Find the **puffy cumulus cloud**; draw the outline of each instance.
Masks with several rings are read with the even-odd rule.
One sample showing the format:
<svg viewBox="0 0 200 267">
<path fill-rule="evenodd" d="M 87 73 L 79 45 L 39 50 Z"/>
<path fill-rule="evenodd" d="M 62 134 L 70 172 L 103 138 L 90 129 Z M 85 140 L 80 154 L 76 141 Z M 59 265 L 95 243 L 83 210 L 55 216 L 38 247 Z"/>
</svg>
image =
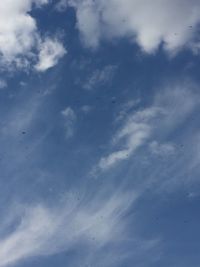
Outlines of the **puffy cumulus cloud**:
<svg viewBox="0 0 200 267">
<path fill-rule="evenodd" d="M 13 66 L 14 62 L 16 67 L 20 68 L 29 66 L 31 61 L 34 61 L 36 56 L 33 50 L 38 50 L 38 45 L 41 41 L 41 37 L 38 32 L 36 21 L 31 15 L 30 12 L 34 6 L 37 8 L 41 7 L 49 2 L 48 0 L 17 0 L 15 1 L 9 0 L 5 1 L 1 1 L 0 4 L 0 60 L 3 66 Z"/>
<path fill-rule="evenodd" d="M 195 109 L 199 104 L 199 98 L 195 90 L 191 90 L 190 85 L 184 87 L 180 86 L 175 86 L 173 90 L 168 88 L 156 96 L 154 101 L 151 106 L 130 113 L 124 118 L 122 122 L 120 120 L 121 125 L 113 137 L 111 146 L 107 155 L 103 156 L 92 171 L 92 174 L 96 174 L 100 171 L 105 171 L 125 160 L 130 158 L 140 148 L 148 144 L 152 153 L 159 155 L 172 155 L 175 151 L 175 146 L 170 143 L 163 143 L 158 140 L 164 140 L 167 135 L 182 124 Z"/>
<path fill-rule="evenodd" d="M 191 46 L 195 32 L 200 21 L 199 12 L 200 14 L 200 4 L 199 0 L 154 0 L 150 4 L 148 0 L 68 0 L 68 4 L 72 6 L 76 9 L 77 19 L 77 26 L 80 32 L 82 39 L 87 46 L 96 47 L 102 39 L 127 38 L 136 43 L 146 52 L 150 53 L 154 52 L 162 43 L 167 51 L 174 52 L 184 47 Z"/>
<path fill-rule="evenodd" d="M 93 250 L 100 253 L 102 247 L 118 243 L 121 237 L 125 238 L 126 232 L 126 227 L 127 219 L 124 217 L 127 211 L 133 203 L 136 197 L 133 193 L 129 194 L 124 192 L 105 198 L 101 196 L 96 197 L 92 201 L 86 202 L 84 201 L 80 204 L 72 194 L 67 194 L 63 203 L 54 208 L 50 208 L 40 204 L 29 206 L 14 205 L 14 209 L 7 213 L 5 220 L 1 219 L 0 244 L 0 266 L 5 266 L 15 264 L 24 259 L 31 257 L 50 255 L 60 252 L 72 249 L 84 244 L 86 254 L 90 254 Z"/>
<path fill-rule="evenodd" d="M 50 68 L 51 68 L 56 65 L 61 57 L 63 57 L 66 52 L 66 51 L 63 46 L 58 40 L 54 40 L 49 38 L 48 37 L 45 41 L 40 44 L 39 49 L 39 60 L 35 67 L 37 71 L 43 72 Z"/>
</svg>

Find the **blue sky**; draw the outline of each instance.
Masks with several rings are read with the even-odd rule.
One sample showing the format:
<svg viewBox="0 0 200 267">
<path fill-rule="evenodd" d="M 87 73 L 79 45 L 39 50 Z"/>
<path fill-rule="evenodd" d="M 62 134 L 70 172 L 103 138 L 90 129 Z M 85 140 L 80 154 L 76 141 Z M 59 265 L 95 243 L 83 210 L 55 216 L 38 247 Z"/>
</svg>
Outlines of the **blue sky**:
<svg viewBox="0 0 200 267">
<path fill-rule="evenodd" d="M 199 0 L 137 0 L 8 0 L 0 2 L 0 188 L 0 266 L 53 267 L 91 267 L 198 267 L 200 260 L 199 252 L 200 240 L 199 224 L 200 186 L 199 180 L 200 168 L 200 125 L 199 120 L 200 104 L 199 79 L 200 59 L 200 43 L 199 39 L 200 7 Z"/>
</svg>

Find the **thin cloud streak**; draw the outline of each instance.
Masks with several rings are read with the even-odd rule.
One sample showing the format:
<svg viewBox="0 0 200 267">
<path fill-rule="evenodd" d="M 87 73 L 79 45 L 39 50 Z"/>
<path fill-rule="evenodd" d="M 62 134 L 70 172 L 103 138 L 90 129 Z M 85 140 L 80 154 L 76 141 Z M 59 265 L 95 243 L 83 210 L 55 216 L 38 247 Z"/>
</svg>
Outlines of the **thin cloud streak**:
<svg viewBox="0 0 200 267">
<path fill-rule="evenodd" d="M 127 220 L 124 216 L 135 200 L 135 197 L 133 193 L 118 193 L 106 198 L 94 198 L 92 202 L 88 201 L 80 203 L 70 194 L 66 194 L 66 199 L 59 206 L 52 208 L 40 204 L 29 206 L 15 206 L 13 215 L 4 223 L 3 219 L 0 226 L 5 230 L 14 224 L 14 230 L 0 238 L 0 266 L 14 265 L 22 260 L 32 257 L 50 255 L 75 248 L 81 244 L 87 247 L 88 250 L 86 254 L 90 254 L 91 249 L 100 250 L 105 246 L 120 243 L 120 239 L 125 237 L 127 233 Z M 8 213 L 13 214 L 12 211 Z"/>
<path fill-rule="evenodd" d="M 130 158 L 136 151 L 138 149 L 146 144 L 151 143 L 151 147 L 154 151 L 154 152 L 166 154 L 167 153 L 173 152 L 173 147 L 166 144 L 157 144 L 158 140 L 171 132 L 180 124 L 184 122 L 197 106 L 199 102 L 195 92 L 193 92 L 186 87 L 184 88 L 180 88 L 176 86 L 169 91 L 168 88 L 163 93 L 156 96 L 153 104 L 149 107 L 129 114 L 120 128 L 114 135 L 112 139 L 112 145 L 110 149 L 112 151 L 107 155 L 102 157 L 97 165 L 93 170 L 92 173 L 96 173 L 107 170 L 125 160 Z M 117 149 L 117 147 L 122 147 L 121 149 Z"/>
</svg>

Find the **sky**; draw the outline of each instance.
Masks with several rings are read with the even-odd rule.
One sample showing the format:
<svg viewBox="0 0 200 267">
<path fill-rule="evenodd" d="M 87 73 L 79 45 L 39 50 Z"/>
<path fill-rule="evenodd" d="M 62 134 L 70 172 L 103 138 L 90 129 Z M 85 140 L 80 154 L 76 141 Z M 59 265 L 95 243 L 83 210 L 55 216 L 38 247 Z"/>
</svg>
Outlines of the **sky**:
<svg viewBox="0 0 200 267">
<path fill-rule="evenodd" d="M 0 267 L 161 267 L 199 267 L 200 225 L 200 124 L 199 120 L 200 108 L 200 0 L 7 0 L 0 2 L 0 216 Z"/>
</svg>

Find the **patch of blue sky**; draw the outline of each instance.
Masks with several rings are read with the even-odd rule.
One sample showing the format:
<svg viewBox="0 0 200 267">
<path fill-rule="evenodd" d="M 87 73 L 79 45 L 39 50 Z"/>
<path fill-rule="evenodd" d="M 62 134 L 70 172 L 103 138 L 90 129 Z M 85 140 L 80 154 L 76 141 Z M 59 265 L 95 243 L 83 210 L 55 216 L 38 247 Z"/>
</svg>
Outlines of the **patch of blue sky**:
<svg viewBox="0 0 200 267">
<path fill-rule="evenodd" d="M 199 149 L 199 104 L 200 100 L 199 85 L 199 18 L 197 14 L 200 9 L 199 1 L 157 1 L 150 7 L 148 0 L 75 1 L 16 0 L 15 6 L 11 0 L 0 5 L 1 26 L 0 57 L 0 161 L 0 266 L 92 266 L 97 267 L 136 266 L 149 267 L 154 266 L 198 267 L 200 259 L 198 254 L 199 240 L 199 218 L 198 210 L 200 198 L 199 169 L 200 154 Z M 13 14 L 9 20 L 10 27 L 6 28 L 5 16 L 1 14 Z M 154 18 L 155 11 L 160 15 Z M 179 8 L 180 2 L 185 4 Z"/>
</svg>

